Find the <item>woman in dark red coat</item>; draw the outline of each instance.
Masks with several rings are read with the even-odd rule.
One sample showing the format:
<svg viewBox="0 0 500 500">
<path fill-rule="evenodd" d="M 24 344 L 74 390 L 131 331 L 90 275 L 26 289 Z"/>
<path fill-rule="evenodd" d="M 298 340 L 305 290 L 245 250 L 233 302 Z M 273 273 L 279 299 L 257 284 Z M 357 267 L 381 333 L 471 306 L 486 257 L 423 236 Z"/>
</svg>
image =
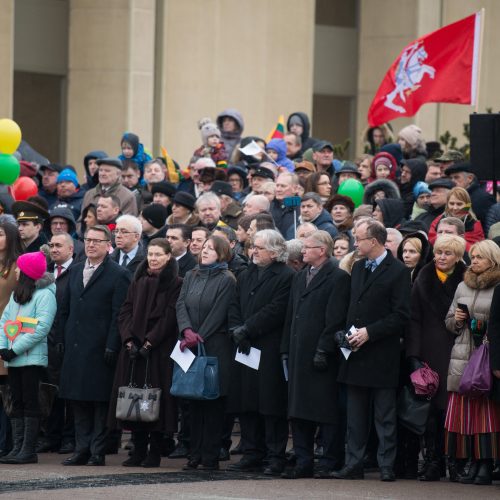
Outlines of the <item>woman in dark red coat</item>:
<svg viewBox="0 0 500 500">
<path fill-rule="evenodd" d="M 123 348 L 117 365 L 110 408 L 110 427 L 117 426 L 115 416 L 118 387 L 128 385 L 130 380 L 130 368 L 135 362 L 134 381 L 138 387 L 143 387 L 146 376 L 146 363 L 148 359 L 148 385 L 162 389 L 159 421 L 151 423 L 144 423 L 121 421 L 120 426 L 132 429 L 134 448 L 132 455 L 121 465 L 128 466 L 159 467 L 161 458 L 160 449 L 162 434 L 177 432 L 177 413 L 175 400 L 170 394 L 173 365 L 170 355 L 176 343 L 178 336 L 176 312 L 176 304 L 182 282 L 178 275 L 178 266 L 176 260 L 172 257 L 170 245 L 165 239 L 158 238 L 151 241 L 148 246 L 147 259 L 140 264 L 128 291 L 127 297 L 121 309 L 118 321 Z"/>
</svg>

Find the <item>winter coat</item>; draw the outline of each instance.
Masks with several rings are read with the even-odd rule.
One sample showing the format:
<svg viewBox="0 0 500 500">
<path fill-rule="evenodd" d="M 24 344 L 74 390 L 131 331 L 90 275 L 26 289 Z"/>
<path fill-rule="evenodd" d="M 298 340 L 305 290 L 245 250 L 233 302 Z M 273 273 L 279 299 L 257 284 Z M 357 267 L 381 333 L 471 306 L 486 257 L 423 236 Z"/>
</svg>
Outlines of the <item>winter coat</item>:
<svg viewBox="0 0 500 500">
<path fill-rule="evenodd" d="M 389 180 L 385 179 L 378 179 L 368 184 L 365 188 L 363 199 L 363 204 L 367 204 L 373 206 L 375 200 L 374 199 L 375 193 L 382 190 L 385 194 L 385 198 L 400 198 L 400 193 L 397 185 L 393 182 Z"/>
<path fill-rule="evenodd" d="M 490 342 L 490 366 L 491 370 L 500 370 L 500 286 L 497 285 L 494 290 L 490 311 L 490 318 L 488 330 L 488 338 Z M 500 379 L 493 376 L 493 387 L 492 396 L 496 401 L 500 401 Z"/>
<path fill-rule="evenodd" d="M 238 202 L 232 201 L 221 214 L 221 220 L 230 227 L 235 230 L 238 228 L 238 222 L 241 217 L 243 213 L 241 206 Z"/>
<path fill-rule="evenodd" d="M 286 239 L 290 239 L 294 238 L 294 220 L 299 220 L 300 212 L 300 207 L 288 207 L 284 205 L 283 200 L 274 199 L 271 203 L 270 211 L 275 223 L 276 227 Z M 294 216 L 294 211 L 295 213 L 295 219 Z"/>
<path fill-rule="evenodd" d="M 465 231 L 464 238 L 466 241 L 466 251 L 469 252 L 472 245 L 477 242 L 484 240 L 485 238 L 481 223 L 479 220 L 473 219 L 469 214 L 465 219 Z M 446 217 L 447 215 L 445 212 L 434 219 L 431 224 L 428 234 L 430 242 L 433 246 L 437 238 L 437 227 L 441 219 Z"/>
<path fill-rule="evenodd" d="M 139 266 L 146 258 L 147 253 L 141 242 L 139 242 L 138 247 L 137 253 L 136 253 L 135 257 L 126 264 L 125 269 L 131 273 L 131 276 L 133 276 Z M 120 254 L 121 252 L 119 248 L 115 248 L 115 249 L 110 256 L 112 260 L 119 264 L 120 264 Z"/>
<path fill-rule="evenodd" d="M 478 275 L 469 270 L 465 273 L 463 282 L 459 284 L 446 317 L 446 326 L 450 332 L 456 335 L 448 370 L 447 387 L 448 391 L 457 392 L 463 372 L 474 349 L 473 338 L 467 321 L 463 326 L 457 325 L 454 315 L 458 303 L 467 304 L 471 319 L 487 322 L 489 318 L 492 299 L 495 286 L 500 282 L 500 269 L 490 269 Z"/>
<path fill-rule="evenodd" d="M 295 169 L 294 163 L 289 159 L 287 158 L 286 153 L 286 142 L 282 139 L 272 139 L 266 146 L 266 150 L 270 149 L 277 152 L 278 156 L 275 161 L 278 165 L 286 168 L 289 172 L 293 173 Z"/>
<path fill-rule="evenodd" d="M 245 257 L 237 253 L 235 253 L 233 248 L 233 254 L 231 259 L 228 263 L 228 268 L 234 275 L 237 279 L 241 272 L 248 268 L 248 262 Z"/>
<path fill-rule="evenodd" d="M 415 357 L 429 365 L 431 369 L 438 373 L 440 382 L 437 393 L 433 400 L 437 408 L 442 410 L 446 409 L 447 401 L 447 393 L 446 380 L 451 353 L 455 338 L 453 334 L 447 330 L 444 320 L 451 304 L 457 287 L 462 280 L 465 270 L 465 266 L 461 261 L 457 264 L 453 272 L 443 284 L 437 277 L 435 264 L 431 262 L 423 267 L 412 287 L 411 298 L 411 315 L 410 326 L 407 330 L 405 341 L 406 357 Z"/>
<path fill-rule="evenodd" d="M 204 345 L 207 356 L 217 356 L 219 365 L 219 390 L 221 396 L 227 396 L 230 374 L 230 367 L 233 354 L 233 349 L 228 329 L 228 307 L 235 294 L 236 286 L 236 281 L 232 273 L 226 269 L 220 268 L 206 269 L 198 266 L 186 274 L 176 306 L 178 326 L 181 334 L 186 328 L 190 328 L 201 336 L 204 340 Z M 194 348 L 195 355 L 198 349 Z"/>
<path fill-rule="evenodd" d="M 12 349 L 17 356 L 10 361 L 5 363 L 5 367 L 41 366 L 46 367 L 48 363 L 47 346 L 47 337 L 55 317 L 57 306 L 55 294 L 56 289 L 53 277 L 48 272 L 43 277 L 36 281 L 36 289 L 31 299 L 28 303 L 21 305 L 14 300 L 14 294 L 12 294 L 8 304 L 4 310 L 0 320 L 0 349 Z M 6 335 L 4 330 L 5 322 L 19 320 L 22 324 L 21 332 L 12 342 Z"/>
<path fill-rule="evenodd" d="M 384 198 L 376 201 L 375 202 L 379 207 L 382 212 L 383 218 L 383 223 L 386 228 L 398 228 L 404 221 L 404 202 L 400 199 L 388 199 Z"/>
<path fill-rule="evenodd" d="M 118 181 L 104 192 L 107 194 L 116 196 L 120 201 L 120 209 L 122 214 L 128 214 L 137 216 L 138 212 L 136 198 L 132 192 L 129 189 L 122 185 L 120 181 Z M 85 193 L 82 205 L 82 212 L 89 204 L 93 204 L 97 206 L 98 199 L 103 195 L 104 191 L 101 185 L 99 183 L 96 187 L 91 189 Z"/>
<path fill-rule="evenodd" d="M 330 215 L 324 208 L 317 218 L 310 222 L 316 226 L 318 230 L 323 230 L 329 233 L 332 238 L 333 238 L 339 234 L 339 232 L 333 222 L 331 215 Z"/>
<path fill-rule="evenodd" d="M 11 267 L 10 270 L 0 273 L 0 317 L 3 312 L 9 301 L 13 290 L 17 282 L 15 274 L 16 264 L 15 262 Z M 7 371 L 4 366 L 4 362 L 0 360 L 0 375 L 6 375 Z"/>
<path fill-rule="evenodd" d="M 407 325 L 410 315 L 410 273 L 403 263 L 393 257 L 389 251 L 386 256 L 372 273 L 365 269 L 366 258 L 353 264 L 351 279 L 351 294 L 346 326 L 347 331 L 353 326 L 357 328 L 367 327 L 369 340 L 349 356 L 348 360 L 342 359 L 339 375 L 339 381 L 350 385 L 379 388 L 397 388 L 399 378 L 400 346 L 400 335 Z"/>
<path fill-rule="evenodd" d="M 302 154 L 307 150 L 313 147 L 319 140 L 315 138 L 310 136 L 310 131 L 311 127 L 309 118 L 306 113 L 300 112 L 293 112 L 287 119 L 287 130 L 290 131 L 290 121 L 293 116 L 298 116 L 303 124 L 303 131 L 301 135 L 302 142 L 302 146 L 300 152 Z"/>
<path fill-rule="evenodd" d="M 243 118 L 241 114 L 238 110 L 231 108 L 223 110 L 217 117 L 216 122 L 218 127 L 221 132 L 221 137 L 224 143 L 228 159 L 231 160 L 232 155 L 233 151 L 240 141 L 244 130 L 244 122 Z M 233 118 L 237 124 L 237 128 L 235 132 L 224 132 L 222 124 L 223 122 L 223 118 L 227 116 Z"/>
<path fill-rule="evenodd" d="M 367 127 L 363 132 L 362 136 L 364 151 L 366 153 L 373 155 L 377 154 L 380 150 L 380 147 L 375 145 L 373 139 L 373 132 L 375 128 L 380 129 L 384 136 L 384 145 L 390 143 L 394 140 L 394 136 L 390 124 L 382 124 L 376 127 Z"/>
<path fill-rule="evenodd" d="M 489 209 L 495 204 L 495 200 L 492 195 L 488 194 L 479 183 L 476 178 L 467 189 L 471 200 L 472 209 L 481 223 L 482 227 L 486 227 L 486 220 Z"/>
<path fill-rule="evenodd" d="M 417 216 L 414 220 L 424 225 L 427 232 L 429 232 L 432 223 L 436 218 L 444 213 L 445 206 L 444 205 L 440 207 L 435 208 L 431 205 L 424 213 Z"/>
<path fill-rule="evenodd" d="M 65 219 L 68 224 L 68 233 L 73 238 L 74 254 L 78 260 L 84 260 L 85 258 L 83 242 L 79 241 L 76 226 L 76 220 L 74 216 L 74 212 L 67 206 L 57 204 L 50 212 L 50 217 L 44 221 L 44 232 L 48 237 L 50 239 L 52 235 L 51 226 L 51 218 L 58 217 Z"/>
<path fill-rule="evenodd" d="M 111 428 L 116 426 L 115 414 L 118 388 L 130 384 L 131 362 L 126 345 L 131 340 L 139 348 L 148 340 L 152 345 L 148 362 L 148 384 L 162 390 L 160 404 L 160 417 L 158 421 L 150 424 L 141 424 L 126 422 L 125 427 L 135 429 L 146 429 L 150 431 L 177 432 L 177 412 L 175 399 L 169 394 L 172 382 L 173 360 L 169 357 L 178 339 L 178 332 L 175 306 L 181 289 L 182 281 L 178 276 L 178 268 L 176 260 L 172 258 L 158 276 L 149 275 L 147 260 L 141 263 L 127 293 L 127 297 L 120 310 L 118 318 L 118 326 L 122 345 L 115 373 L 108 421 Z M 135 362 L 133 382 L 142 387 L 146 378 L 146 360 L 140 355 Z"/>
<path fill-rule="evenodd" d="M 488 234 L 491 227 L 493 225 L 499 222 L 500 222 L 500 202 L 497 203 L 491 206 L 487 213 L 484 229 L 486 234 Z"/>
<path fill-rule="evenodd" d="M 231 328 L 243 325 L 247 327 L 251 346 L 261 350 L 259 371 L 234 362 L 232 380 L 236 381 L 238 387 L 231 388 L 230 409 L 237 413 L 255 412 L 265 415 L 286 416 L 287 406 L 287 390 L 280 357 L 280 346 L 291 284 L 294 273 L 285 263 L 274 262 L 263 270 L 253 263 L 238 276 L 236 293 L 231 304 L 229 314 Z"/>
<path fill-rule="evenodd" d="M 85 288 L 83 284 L 83 271 L 85 262 L 79 262 L 69 272 L 69 282 L 62 302 L 58 319 L 57 342 L 64 342 L 65 350 L 61 373 L 60 397 L 80 401 L 109 401 L 114 375 L 114 367 L 105 363 L 104 356 L 106 349 L 118 352 L 121 345 L 117 322 L 118 314 L 125 299 L 130 281 L 130 273 L 107 256 L 94 272 Z"/>
<path fill-rule="evenodd" d="M 71 196 L 67 198 L 57 198 L 57 200 L 53 206 L 51 211 L 51 215 L 53 214 L 53 210 L 59 208 L 65 208 L 70 209 L 72 213 L 75 220 L 79 218 L 81 214 L 83 200 L 86 190 L 81 188 Z"/>
<path fill-rule="evenodd" d="M 178 273 L 180 277 L 184 278 L 187 272 L 195 268 L 198 262 L 196 257 L 191 254 L 188 250 L 181 258 L 177 260 L 178 266 Z"/>
<path fill-rule="evenodd" d="M 281 351 L 288 355 L 288 370 L 289 374 L 288 393 L 288 416 L 320 423 L 334 423 L 338 413 L 337 394 L 337 378 L 341 354 L 335 343 L 334 334 L 338 331 L 344 329 L 350 294 L 350 276 L 338 268 L 331 259 L 324 264 L 306 288 L 306 279 L 309 272 L 309 266 L 295 275 L 292 285 L 284 329 Z M 318 349 L 328 352 L 328 368 L 325 372 L 316 370 L 312 363 L 313 357 Z"/>
<path fill-rule="evenodd" d="M 220 141 L 215 147 L 212 147 L 203 145 L 196 149 L 193 154 L 193 157 L 200 158 L 204 157 L 211 158 L 218 167 L 223 167 L 227 165 L 228 156 L 226 150 L 224 142 Z"/>
<path fill-rule="evenodd" d="M 98 183 L 98 171 L 92 177 L 90 174 L 89 167 L 89 163 L 91 159 L 100 159 L 107 158 L 108 154 L 104 151 L 100 150 L 91 151 L 85 156 L 83 161 L 86 175 L 86 184 L 82 186 L 85 190 L 89 190 L 95 187 Z"/>
<path fill-rule="evenodd" d="M 415 184 L 420 181 L 424 181 L 427 171 L 427 165 L 425 161 L 420 159 L 410 159 L 405 161 L 405 165 L 411 170 L 411 177 L 410 181 L 399 186 L 401 196 L 405 205 L 405 219 L 410 217 L 415 199 L 413 191 Z"/>
</svg>

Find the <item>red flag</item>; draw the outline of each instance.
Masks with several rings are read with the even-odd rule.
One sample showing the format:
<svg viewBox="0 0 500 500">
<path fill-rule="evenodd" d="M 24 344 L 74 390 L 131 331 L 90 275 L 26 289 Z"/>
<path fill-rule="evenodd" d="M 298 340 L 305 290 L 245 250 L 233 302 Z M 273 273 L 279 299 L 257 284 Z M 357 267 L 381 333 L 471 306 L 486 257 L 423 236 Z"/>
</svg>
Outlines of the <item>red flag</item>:
<svg viewBox="0 0 500 500">
<path fill-rule="evenodd" d="M 368 111 L 368 121 L 370 126 L 376 126 L 402 116 L 413 116 L 425 102 L 445 102 L 463 104 L 474 104 L 476 99 L 479 56 L 481 11 L 468 17 L 419 38 L 405 47 L 386 74 Z"/>
</svg>

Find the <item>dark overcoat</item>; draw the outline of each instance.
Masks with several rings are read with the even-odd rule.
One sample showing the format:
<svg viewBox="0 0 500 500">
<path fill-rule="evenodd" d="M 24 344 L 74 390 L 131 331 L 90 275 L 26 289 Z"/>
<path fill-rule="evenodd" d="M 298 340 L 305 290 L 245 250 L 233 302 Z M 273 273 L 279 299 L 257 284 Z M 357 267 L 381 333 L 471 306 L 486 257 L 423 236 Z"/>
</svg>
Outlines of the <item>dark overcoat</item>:
<svg viewBox="0 0 500 500">
<path fill-rule="evenodd" d="M 201 268 L 197 267 L 186 274 L 176 306 L 178 326 L 180 334 L 188 327 L 203 337 L 206 356 L 214 356 L 218 357 L 219 372 L 220 396 L 226 396 L 228 391 L 232 350 L 232 344 L 228 329 L 228 311 L 229 305 L 235 293 L 236 281 L 233 274 L 226 268 Z M 197 347 L 192 351 L 197 355 Z"/>
<path fill-rule="evenodd" d="M 407 357 L 415 357 L 427 363 L 429 367 L 438 373 L 440 381 L 438 391 L 433 400 L 436 407 L 441 410 L 447 409 L 447 392 L 446 383 L 451 351 L 457 337 L 446 328 L 445 319 L 454 296 L 457 287 L 462 280 L 465 269 L 465 265 L 461 262 L 457 264 L 453 272 L 444 284 L 438 279 L 434 262 L 430 262 L 422 268 L 413 286 L 411 294 L 411 318 L 409 327 L 406 331 L 405 348 Z"/>
<path fill-rule="evenodd" d="M 132 260 L 130 260 L 124 268 L 130 272 L 132 277 L 135 273 L 140 264 L 143 262 L 146 257 L 146 251 L 141 242 L 139 242 L 138 247 L 139 247 L 136 254 Z M 120 265 L 120 249 L 116 248 L 111 255 L 112 260 L 113 260 Z"/>
<path fill-rule="evenodd" d="M 372 273 L 365 269 L 366 258 L 354 263 L 351 278 L 351 293 L 346 328 L 350 329 L 353 325 L 357 328 L 367 327 L 369 340 L 364 344 L 346 360 L 342 359 L 338 381 L 357 386 L 377 388 L 394 388 L 398 387 L 400 356 L 400 334 L 408 324 L 410 313 L 410 272 L 403 263 L 395 259 L 389 251 L 384 259 Z"/>
<path fill-rule="evenodd" d="M 236 412 L 257 412 L 263 415 L 286 416 L 287 406 L 287 389 L 280 356 L 281 339 L 292 279 L 295 272 L 284 263 L 274 262 L 259 273 L 259 267 L 253 263 L 239 275 L 236 295 L 230 310 L 230 327 L 246 325 L 251 346 L 261 350 L 259 370 L 255 370 L 239 363 L 234 363 L 232 381 L 236 382 L 239 387 L 232 387 L 229 408 Z"/>
<path fill-rule="evenodd" d="M 172 383 L 173 360 L 169 357 L 178 339 L 178 332 L 176 314 L 176 303 L 180 292 L 182 281 L 178 276 L 178 264 L 173 257 L 158 276 L 148 274 L 147 261 L 143 261 L 138 268 L 133 281 L 128 290 L 127 297 L 120 311 L 118 323 L 122 346 L 115 374 L 109 416 L 109 428 L 116 427 L 115 415 L 118 387 L 129 385 L 131 373 L 131 361 L 125 345 L 132 340 L 139 348 L 148 340 L 151 344 L 151 352 L 148 360 L 147 381 L 149 386 L 161 389 L 160 417 L 158 421 L 150 424 L 126 422 L 122 425 L 127 428 L 164 432 L 177 432 L 177 417 L 176 400 L 169 394 Z M 142 388 L 146 380 L 146 360 L 139 355 L 135 361 L 133 383 Z"/>
<path fill-rule="evenodd" d="M 104 360 L 105 349 L 109 349 L 118 352 L 121 346 L 117 323 L 118 313 L 125 299 L 130 281 L 129 273 L 107 256 L 94 272 L 86 287 L 83 286 L 83 271 L 85 262 L 80 262 L 69 270 L 69 282 L 60 309 L 60 315 L 58 319 L 58 337 L 64 339 L 65 351 L 61 373 L 60 398 L 82 401 L 109 401 L 114 375 L 114 367 L 106 364 Z"/>
<path fill-rule="evenodd" d="M 500 370 L 500 285 L 496 285 L 491 304 L 488 328 L 488 336 L 490 343 L 490 366 L 491 370 Z M 500 402 L 500 379 L 493 376 L 493 386 L 492 397 L 498 402 Z"/>
<path fill-rule="evenodd" d="M 324 263 L 306 288 L 306 278 L 309 271 L 309 266 L 295 275 L 292 286 L 283 337 L 282 352 L 288 354 L 289 383 L 288 388 L 288 416 L 320 423 L 335 423 L 338 412 L 337 401 L 337 379 L 340 353 L 334 339 L 335 332 L 344 329 L 350 294 L 350 276 L 336 266 L 334 260 L 331 259 Z M 313 365 L 313 357 L 318 348 L 328 353 L 328 368 L 325 372 L 316 370 Z"/>
</svg>

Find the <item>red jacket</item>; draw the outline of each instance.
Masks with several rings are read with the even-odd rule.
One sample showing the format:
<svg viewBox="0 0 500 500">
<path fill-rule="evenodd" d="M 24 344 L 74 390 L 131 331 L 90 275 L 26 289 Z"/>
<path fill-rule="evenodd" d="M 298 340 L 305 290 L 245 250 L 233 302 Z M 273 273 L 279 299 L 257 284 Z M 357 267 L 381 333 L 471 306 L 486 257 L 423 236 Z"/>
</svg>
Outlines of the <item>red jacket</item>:
<svg viewBox="0 0 500 500">
<path fill-rule="evenodd" d="M 465 223 L 465 227 L 466 231 L 464 237 L 466 241 L 466 251 L 469 252 L 471 246 L 475 243 L 484 240 L 485 238 L 481 223 L 480 221 L 467 217 Z M 434 246 L 437 236 L 437 226 L 440 220 L 446 216 L 443 214 L 434 219 L 430 227 L 428 235 L 429 242 Z"/>
</svg>

